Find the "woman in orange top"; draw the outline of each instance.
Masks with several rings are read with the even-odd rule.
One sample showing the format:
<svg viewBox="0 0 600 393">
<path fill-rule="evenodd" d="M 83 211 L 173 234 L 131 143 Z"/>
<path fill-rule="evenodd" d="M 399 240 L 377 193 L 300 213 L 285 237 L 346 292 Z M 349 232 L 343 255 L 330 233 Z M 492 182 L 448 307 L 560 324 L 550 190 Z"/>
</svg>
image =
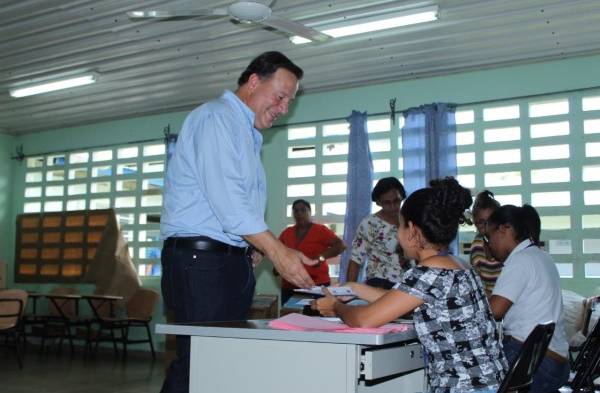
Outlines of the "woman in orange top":
<svg viewBox="0 0 600 393">
<path fill-rule="evenodd" d="M 287 228 L 280 234 L 279 239 L 287 246 L 293 249 L 300 251 L 309 258 L 316 259 L 320 262 L 312 266 L 303 265 L 316 285 L 330 285 L 329 269 L 326 260 L 337 256 L 344 251 L 346 247 L 343 241 L 332 231 L 324 225 L 311 222 L 311 206 L 306 200 L 300 199 L 293 202 L 292 208 L 295 225 Z M 284 305 L 293 294 L 295 287 L 290 283 L 282 279 L 281 300 Z"/>
</svg>

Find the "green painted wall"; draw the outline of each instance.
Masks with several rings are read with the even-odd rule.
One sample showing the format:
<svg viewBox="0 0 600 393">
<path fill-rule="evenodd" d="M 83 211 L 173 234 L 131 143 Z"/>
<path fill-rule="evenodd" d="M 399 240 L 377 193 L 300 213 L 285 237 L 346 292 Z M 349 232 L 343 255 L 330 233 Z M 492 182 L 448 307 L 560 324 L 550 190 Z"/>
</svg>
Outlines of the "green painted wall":
<svg viewBox="0 0 600 393">
<path fill-rule="evenodd" d="M 334 117 L 344 117 L 349 115 L 350 108 L 373 113 L 389 111 L 388 104 L 390 98 L 397 97 L 396 109 L 401 109 L 433 102 L 452 102 L 457 104 L 507 98 L 600 86 L 600 75 L 597 71 L 600 64 L 600 56 L 585 57 L 463 73 L 423 79 L 418 79 L 360 87 L 323 93 L 302 95 L 298 98 L 293 111 L 282 122 L 289 123 Z"/>
<path fill-rule="evenodd" d="M 353 109 L 374 113 L 387 111 L 390 98 L 397 97 L 396 109 L 401 109 L 435 101 L 461 103 L 556 92 L 600 86 L 600 55 L 571 59 L 460 73 L 438 77 L 409 80 L 358 87 L 328 92 L 300 95 L 291 113 L 278 124 L 284 124 L 348 116 Z M 186 113 L 177 112 L 54 130 L 17 137 L 0 136 L 0 162 L 7 163 L 0 170 L 0 185 L 7 190 L 0 198 L 0 219 L 5 228 L 13 228 L 15 215 L 22 211 L 24 185 L 23 181 L 24 165 L 10 161 L 10 153 L 15 145 L 23 145 L 25 154 L 34 154 L 69 149 L 86 148 L 115 143 L 124 143 L 163 137 L 163 127 L 170 123 L 172 132 L 178 132 Z M 265 132 L 263 159 L 269 182 L 269 202 L 267 212 L 267 222 L 275 234 L 279 234 L 286 222 L 279 212 L 285 211 L 286 161 L 286 135 L 279 127 Z M 270 264 L 264 263 L 257 271 L 258 280 L 257 293 L 278 293 L 277 282 L 272 278 Z M 10 229 L 0 240 L 0 256 L 11 262 L 13 255 L 14 229 Z M 144 285 L 159 289 L 159 281 L 155 278 L 145 279 Z M 46 291 L 51 286 L 28 286 L 27 289 Z M 591 293 L 591 287 L 579 288 L 583 294 Z M 162 309 L 157 312 L 157 321 L 162 321 Z M 13 280 L 11 268 L 8 279 Z M 15 180 L 11 189 L 11 177 Z"/>
<path fill-rule="evenodd" d="M 12 202 L 13 178 L 13 162 L 10 157 L 13 153 L 14 139 L 12 136 L 0 134 L 0 228 L 2 228 L 0 235 L 0 261 L 7 262 L 11 260 L 14 247 L 14 232 Z M 12 282 L 12 264 L 8 263 L 4 266 L 8 287 Z"/>
</svg>

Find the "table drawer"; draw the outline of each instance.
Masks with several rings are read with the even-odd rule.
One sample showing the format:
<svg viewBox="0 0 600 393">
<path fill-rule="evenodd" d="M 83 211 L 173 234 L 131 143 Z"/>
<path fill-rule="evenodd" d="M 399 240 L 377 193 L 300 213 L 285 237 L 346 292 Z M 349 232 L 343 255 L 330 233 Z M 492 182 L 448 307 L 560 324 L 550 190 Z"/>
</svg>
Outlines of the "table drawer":
<svg viewBox="0 0 600 393">
<path fill-rule="evenodd" d="M 405 345 L 388 347 L 383 348 L 369 347 L 363 349 L 361 356 L 361 375 L 366 380 L 372 380 L 396 374 L 403 373 L 419 369 L 424 367 L 422 347 L 419 343 Z"/>
</svg>

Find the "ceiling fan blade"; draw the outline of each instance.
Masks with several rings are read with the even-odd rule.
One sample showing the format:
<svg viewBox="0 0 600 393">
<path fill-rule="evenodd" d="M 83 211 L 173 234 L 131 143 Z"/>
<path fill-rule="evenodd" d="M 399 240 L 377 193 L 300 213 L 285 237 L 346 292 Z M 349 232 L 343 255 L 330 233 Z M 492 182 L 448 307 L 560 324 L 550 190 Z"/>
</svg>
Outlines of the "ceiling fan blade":
<svg viewBox="0 0 600 393">
<path fill-rule="evenodd" d="M 142 11 L 133 11 L 127 12 L 128 17 L 134 19 L 163 18 L 195 17 L 208 16 L 227 16 L 228 14 L 227 8 L 201 9 L 193 9 L 171 8 L 163 8 L 165 9 Z"/>
<path fill-rule="evenodd" d="M 260 23 L 277 29 L 283 31 L 314 41 L 324 42 L 330 40 L 332 37 L 317 30 L 309 27 L 297 22 L 271 14 L 271 16 Z"/>
</svg>

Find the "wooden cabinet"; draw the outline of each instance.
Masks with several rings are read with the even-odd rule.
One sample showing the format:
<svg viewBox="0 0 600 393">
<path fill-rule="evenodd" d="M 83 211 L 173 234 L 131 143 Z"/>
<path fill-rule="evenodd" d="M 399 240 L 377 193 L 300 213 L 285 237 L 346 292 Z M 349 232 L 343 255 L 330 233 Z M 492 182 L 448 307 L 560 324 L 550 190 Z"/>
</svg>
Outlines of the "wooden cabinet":
<svg viewBox="0 0 600 393">
<path fill-rule="evenodd" d="M 111 217 L 116 213 L 111 209 L 103 210 L 90 210 L 47 213 L 22 214 L 17 217 L 16 229 L 15 282 L 22 283 L 79 283 L 84 282 L 84 277 L 95 255 L 105 229 Z"/>
</svg>

